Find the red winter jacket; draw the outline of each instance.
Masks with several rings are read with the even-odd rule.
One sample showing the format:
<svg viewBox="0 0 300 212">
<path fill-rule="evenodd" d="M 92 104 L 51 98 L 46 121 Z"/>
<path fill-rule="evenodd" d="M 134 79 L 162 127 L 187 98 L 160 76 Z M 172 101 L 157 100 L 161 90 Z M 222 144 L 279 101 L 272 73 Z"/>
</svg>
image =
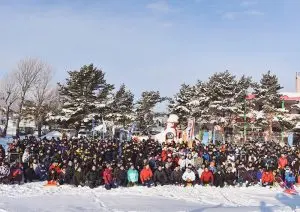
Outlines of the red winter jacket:
<svg viewBox="0 0 300 212">
<path fill-rule="evenodd" d="M 213 175 L 211 171 L 204 172 L 206 171 L 204 171 L 201 176 L 201 182 L 204 183 L 213 183 L 213 178 L 214 180 Z"/>
<path fill-rule="evenodd" d="M 285 167 L 288 163 L 287 158 L 285 157 L 280 157 L 278 161 L 278 168 L 280 169 L 284 169 Z"/>
<path fill-rule="evenodd" d="M 112 170 L 111 170 L 107 168 L 106 168 L 104 172 L 103 173 L 103 177 L 105 184 L 111 184 L 113 179 L 112 172 Z"/>
<path fill-rule="evenodd" d="M 262 179 L 262 183 L 273 183 L 274 181 L 274 176 L 272 171 L 268 172 L 263 172 Z"/>
<path fill-rule="evenodd" d="M 153 174 L 150 168 L 148 169 L 145 168 L 141 171 L 140 176 L 141 182 L 143 183 L 148 180 L 152 178 Z"/>
</svg>

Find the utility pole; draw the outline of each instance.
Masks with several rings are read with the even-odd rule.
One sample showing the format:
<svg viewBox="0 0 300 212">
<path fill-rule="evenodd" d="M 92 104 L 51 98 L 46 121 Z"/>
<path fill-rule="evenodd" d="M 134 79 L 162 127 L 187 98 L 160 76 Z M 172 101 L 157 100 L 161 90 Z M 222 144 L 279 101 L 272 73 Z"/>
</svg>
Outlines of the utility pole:
<svg viewBox="0 0 300 212">
<path fill-rule="evenodd" d="M 243 131 L 244 139 L 244 144 L 246 142 L 246 138 L 247 128 L 247 124 L 246 109 L 246 97 L 247 99 L 246 94 L 245 92 L 244 103 L 244 133 Z"/>
<path fill-rule="evenodd" d="M 281 140 L 283 143 L 284 137 L 284 127 L 282 124 L 281 135 Z M 283 97 L 282 99 L 282 106 L 283 112 L 285 109 L 285 101 Z"/>
</svg>

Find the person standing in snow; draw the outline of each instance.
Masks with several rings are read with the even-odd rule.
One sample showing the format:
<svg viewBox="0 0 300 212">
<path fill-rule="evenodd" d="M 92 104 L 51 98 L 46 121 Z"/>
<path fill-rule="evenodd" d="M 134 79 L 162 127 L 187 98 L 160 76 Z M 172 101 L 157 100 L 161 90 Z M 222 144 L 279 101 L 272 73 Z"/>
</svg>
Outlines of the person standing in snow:
<svg viewBox="0 0 300 212">
<path fill-rule="evenodd" d="M 27 183 L 27 177 L 26 170 L 28 169 L 29 165 L 30 155 L 29 150 L 30 149 L 26 148 L 23 154 L 22 159 L 22 164 L 23 168 L 24 172 L 23 170 L 24 179 L 24 183 Z"/>
<path fill-rule="evenodd" d="M 113 188 L 116 188 L 115 183 L 114 185 L 112 170 L 113 170 L 111 166 L 112 165 L 107 165 L 107 167 L 103 173 L 103 177 L 105 185 L 105 187 L 108 191 L 109 190 Z"/>
</svg>

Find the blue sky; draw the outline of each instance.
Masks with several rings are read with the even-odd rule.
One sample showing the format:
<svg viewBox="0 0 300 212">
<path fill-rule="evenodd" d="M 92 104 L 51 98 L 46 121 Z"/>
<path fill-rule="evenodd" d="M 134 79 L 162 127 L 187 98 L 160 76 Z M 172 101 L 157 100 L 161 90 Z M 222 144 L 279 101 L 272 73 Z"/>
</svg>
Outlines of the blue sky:
<svg viewBox="0 0 300 212">
<path fill-rule="evenodd" d="M 236 75 L 248 74 L 259 80 L 262 73 L 270 70 L 278 75 L 285 91 L 295 91 L 295 72 L 300 70 L 300 13 L 300 1 L 296 0 L 144 0 L 6 0 L 0 0 L 0 76 L 12 69 L 20 59 L 28 57 L 38 57 L 52 65 L 55 71 L 55 81 L 64 81 L 67 70 L 73 70 L 92 62 L 106 72 L 108 81 L 117 85 L 123 82 L 137 95 L 146 90 L 160 90 L 161 94 L 171 96 L 177 92 L 181 83 L 193 83 L 197 79 L 206 80 L 208 76 L 215 72 L 223 71 L 227 69 Z"/>
</svg>

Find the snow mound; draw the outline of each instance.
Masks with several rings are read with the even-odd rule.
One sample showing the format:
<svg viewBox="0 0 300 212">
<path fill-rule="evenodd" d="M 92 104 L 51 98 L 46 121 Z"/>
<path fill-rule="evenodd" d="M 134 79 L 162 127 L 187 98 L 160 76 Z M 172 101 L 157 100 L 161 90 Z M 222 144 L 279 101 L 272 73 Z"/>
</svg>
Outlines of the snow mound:
<svg viewBox="0 0 300 212">
<path fill-rule="evenodd" d="M 199 186 L 186 188 L 180 187 L 170 186 L 147 188 L 143 187 L 123 188 L 107 191 L 103 188 L 90 189 L 86 187 L 75 188 L 67 185 L 58 187 L 44 187 L 42 182 L 23 185 L 0 185 L 0 211 L 37 211 L 41 212 L 48 211 L 56 211 L 56 212 L 69 211 L 161 211 L 165 212 L 182 211 L 204 212 L 209 211 L 226 211 L 230 212 L 239 211 L 296 211 L 300 212 L 300 195 L 291 196 L 284 194 L 280 188 L 275 188 L 271 189 L 258 187 L 240 188 L 227 188 L 203 187 Z"/>
</svg>

